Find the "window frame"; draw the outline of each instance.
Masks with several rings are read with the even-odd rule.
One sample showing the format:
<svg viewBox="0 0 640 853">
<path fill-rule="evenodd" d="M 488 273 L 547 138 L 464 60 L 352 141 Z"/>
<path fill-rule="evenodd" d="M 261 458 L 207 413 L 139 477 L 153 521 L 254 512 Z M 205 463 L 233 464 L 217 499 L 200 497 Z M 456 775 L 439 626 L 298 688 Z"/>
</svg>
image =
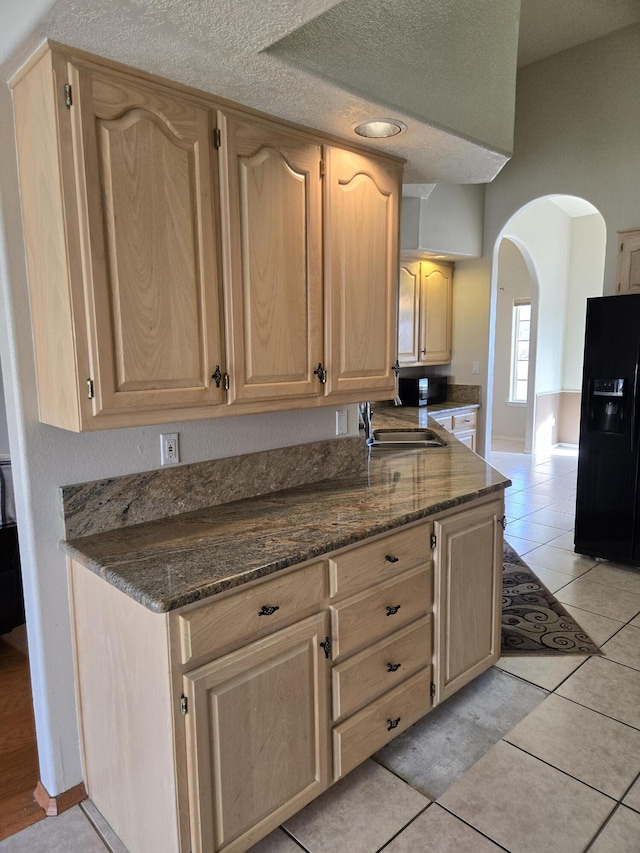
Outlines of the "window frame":
<svg viewBox="0 0 640 853">
<path fill-rule="evenodd" d="M 512 316 L 509 392 L 508 403 L 523 406 L 527 405 L 529 397 L 529 373 L 531 338 L 532 306 L 531 297 L 513 299 Z M 518 344 L 526 339 L 519 337 L 522 322 L 529 322 L 529 334 L 526 340 L 528 347 L 528 355 L 526 360 L 518 358 Z M 518 379 L 517 374 L 517 367 L 519 363 L 527 363 L 527 375 L 526 380 Z M 526 381 L 526 392 L 524 398 L 517 396 L 517 383 Z M 523 307 L 529 307 L 529 315 L 528 320 L 522 320 L 519 313 Z"/>
</svg>

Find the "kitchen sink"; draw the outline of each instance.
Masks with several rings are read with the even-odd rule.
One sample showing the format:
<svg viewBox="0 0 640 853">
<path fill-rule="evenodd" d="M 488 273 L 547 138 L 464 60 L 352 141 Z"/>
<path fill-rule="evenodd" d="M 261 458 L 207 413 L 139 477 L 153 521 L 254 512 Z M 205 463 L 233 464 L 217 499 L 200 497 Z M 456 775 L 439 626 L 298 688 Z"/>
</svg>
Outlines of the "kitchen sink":
<svg viewBox="0 0 640 853">
<path fill-rule="evenodd" d="M 367 440 L 367 444 L 371 447 L 391 448 L 395 449 L 403 447 L 416 447 L 429 448 L 446 446 L 447 442 L 431 429 L 379 429 L 373 430 L 372 437 Z"/>
</svg>

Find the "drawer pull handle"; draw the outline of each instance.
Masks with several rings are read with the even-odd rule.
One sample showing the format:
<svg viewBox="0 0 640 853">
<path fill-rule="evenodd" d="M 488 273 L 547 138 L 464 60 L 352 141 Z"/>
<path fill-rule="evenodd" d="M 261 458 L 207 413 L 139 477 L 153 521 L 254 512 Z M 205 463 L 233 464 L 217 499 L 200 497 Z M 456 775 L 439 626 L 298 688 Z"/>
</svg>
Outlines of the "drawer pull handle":
<svg viewBox="0 0 640 853">
<path fill-rule="evenodd" d="M 395 563 L 399 561 L 399 558 L 395 556 L 391 555 L 385 555 L 385 560 L 391 563 Z"/>
<path fill-rule="evenodd" d="M 397 605 L 395 606 L 387 606 L 386 609 L 386 615 L 388 616 L 393 615 L 397 613 L 401 606 L 402 605 Z"/>
<path fill-rule="evenodd" d="M 260 612 L 257 614 L 260 616 L 269 616 L 271 615 L 280 609 L 279 606 L 269 606 L 263 605 Z"/>
<path fill-rule="evenodd" d="M 397 727 L 401 719 L 401 717 L 399 717 L 394 720 L 388 719 L 387 718 L 388 728 L 387 726 L 387 731 L 391 731 Z"/>
<path fill-rule="evenodd" d="M 387 663 L 387 672 L 391 673 L 396 671 L 401 667 L 401 663 Z"/>
</svg>

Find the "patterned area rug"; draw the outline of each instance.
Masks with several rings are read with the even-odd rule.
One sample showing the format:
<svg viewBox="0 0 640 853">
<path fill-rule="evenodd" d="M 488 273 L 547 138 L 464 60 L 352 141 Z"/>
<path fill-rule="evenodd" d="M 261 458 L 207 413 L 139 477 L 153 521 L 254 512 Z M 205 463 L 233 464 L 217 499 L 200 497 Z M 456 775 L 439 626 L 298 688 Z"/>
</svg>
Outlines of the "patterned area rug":
<svg viewBox="0 0 640 853">
<path fill-rule="evenodd" d="M 504 546 L 503 565 L 502 634 L 501 655 L 530 653 L 571 654 L 601 654 L 600 649 L 536 576 L 514 550 L 505 541 Z"/>
</svg>

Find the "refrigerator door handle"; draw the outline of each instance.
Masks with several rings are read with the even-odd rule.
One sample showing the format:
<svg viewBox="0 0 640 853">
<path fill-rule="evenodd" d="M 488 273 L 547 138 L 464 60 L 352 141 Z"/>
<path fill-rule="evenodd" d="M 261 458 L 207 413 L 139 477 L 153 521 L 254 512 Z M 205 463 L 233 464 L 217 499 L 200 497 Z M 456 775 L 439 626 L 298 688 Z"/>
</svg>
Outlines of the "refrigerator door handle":
<svg viewBox="0 0 640 853">
<path fill-rule="evenodd" d="M 638 438 L 638 411 L 640 391 L 639 387 L 640 377 L 640 343 L 639 341 L 634 371 L 632 404 L 631 417 L 631 451 L 634 452 L 637 450 Z"/>
</svg>

